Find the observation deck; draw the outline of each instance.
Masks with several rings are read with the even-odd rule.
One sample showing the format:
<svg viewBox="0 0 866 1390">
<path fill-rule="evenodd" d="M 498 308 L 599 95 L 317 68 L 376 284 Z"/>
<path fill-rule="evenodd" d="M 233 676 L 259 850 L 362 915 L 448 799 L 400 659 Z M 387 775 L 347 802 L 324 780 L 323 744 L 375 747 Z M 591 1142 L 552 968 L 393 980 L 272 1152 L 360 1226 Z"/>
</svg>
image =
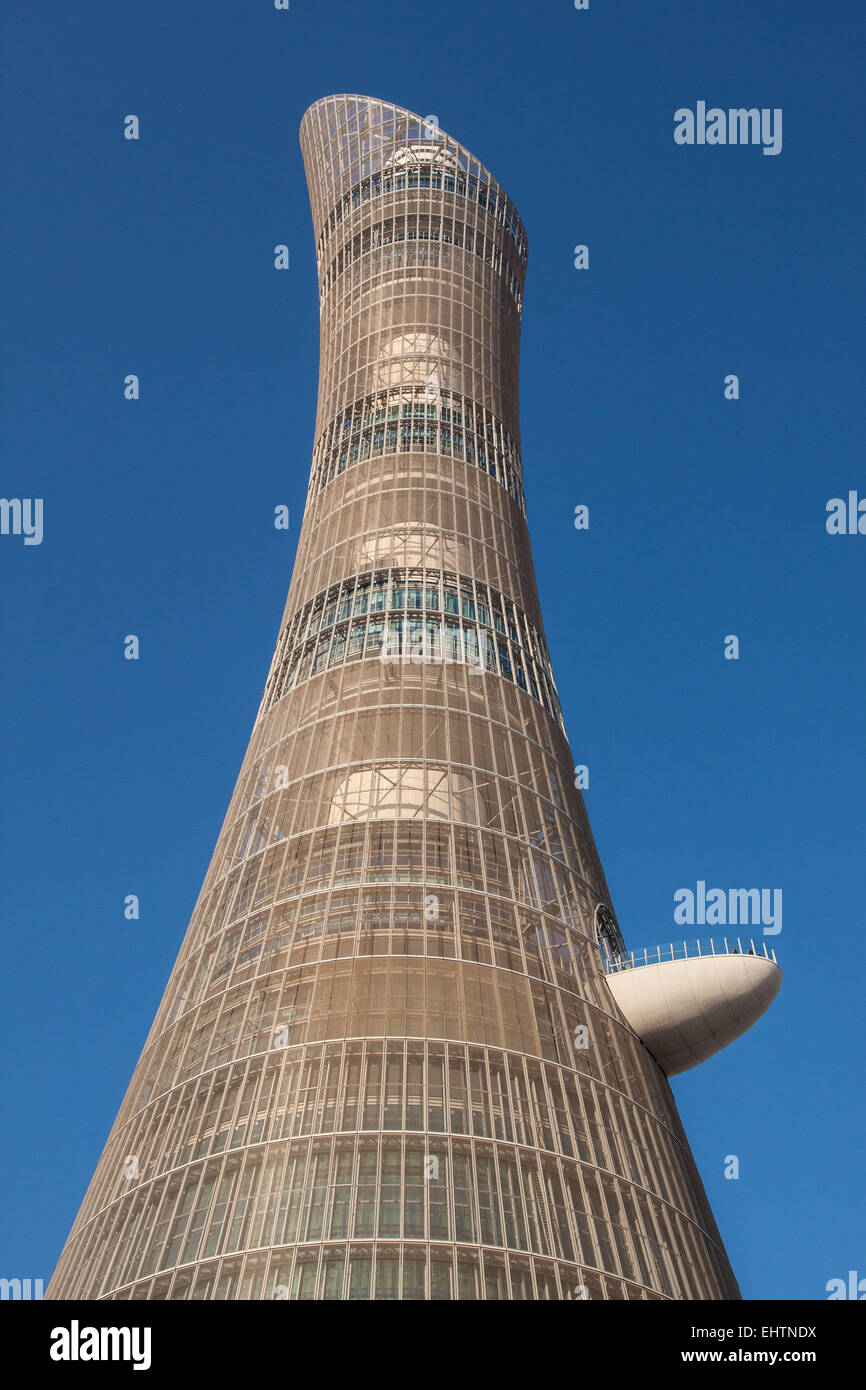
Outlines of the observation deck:
<svg viewBox="0 0 866 1390">
<path fill-rule="evenodd" d="M 640 951 L 603 956 L 607 983 L 628 1024 L 634 1029 L 668 1077 L 697 1066 L 745 1033 L 767 1010 L 780 989 L 782 976 L 774 951 L 752 941 L 704 938 L 695 941 L 664 945 Z"/>
</svg>

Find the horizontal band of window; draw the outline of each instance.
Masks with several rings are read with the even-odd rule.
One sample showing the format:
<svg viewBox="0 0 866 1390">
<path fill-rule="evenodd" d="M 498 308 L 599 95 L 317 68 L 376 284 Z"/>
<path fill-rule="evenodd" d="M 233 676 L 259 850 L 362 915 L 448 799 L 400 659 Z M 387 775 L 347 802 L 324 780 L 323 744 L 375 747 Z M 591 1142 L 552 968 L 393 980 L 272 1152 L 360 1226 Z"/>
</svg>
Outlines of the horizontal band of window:
<svg viewBox="0 0 866 1390">
<path fill-rule="evenodd" d="M 489 474 L 510 494 L 525 516 L 525 505 L 519 449 L 509 430 L 495 415 L 470 398 L 440 389 L 432 378 L 423 386 L 398 388 L 371 394 L 344 408 L 319 434 L 313 452 L 310 489 L 318 492 L 347 468 L 371 458 L 396 453 L 428 452 L 463 460 Z"/>
<path fill-rule="evenodd" d="M 445 252 L 455 248 L 474 255 L 500 275 L 520 312 L 522 307 L 521 282 L 497 243 L 461 223 L 448 218 L 413 215 L 391 218 L 367 228 L 339 251 L 320 280 L 320 306 L 344 271 L 365 256 L 378 253 L 384 257 L 407 252 L 406 264 L 411 263 L 407 253 L 414 251 L 416 264 L 444 266 L 444 260 L 439 258 L 439 249 Z M 383 265 L 383 273 L 391 266 Z"/>
<path fill-rule="evenodd" d="M 348 576 L 309 599 L 284 628 L 278 646 L 278 655 L 287 645 L 306 639 L 330 624 L 371 612 L 383 612 L 396 609 L 440 611 L 476 621 L 525 648 L 534 656 L 546 662 L 550 660 L 545 644 L 521 608 L 510 599 L 490 586 L 469 576 L 427 567 L 389 568 L 364 571 Z"/>
<path fill-rule="evenodd" d="M 319 253 L 334 230 L 344 219 L 366 203 L 381 196 L 404 191 L 439 192 L 465 198 L 493 217 L 497 224 L 503 226 L 516 246 L 521 263 L 525 265 L 527 258 L 526 238 L 519 217 L 510 202 L 502 192 L 462 173 L 429 168 L 400 171 L 382 171 L 363 179 L 344 195 L 331 211 L 324 223 L 318 246 Z"/>
<path fill-rule="evenodd" d="M 562 725 L 562 718 L 545 644 L 525 613 L 495 591 L 464 577 L 440 580 L 439 571 L 388 570 L 353 576 L 310 600 L 281 633 L 259 714 L 263 714 L 290 690 L 322 671 L 369 657 L 381 658 L 381 649 L 387 640 L 393 660 L 406 662 L 460 664 L 504 676 L 524 690 Z"/>
</svg>

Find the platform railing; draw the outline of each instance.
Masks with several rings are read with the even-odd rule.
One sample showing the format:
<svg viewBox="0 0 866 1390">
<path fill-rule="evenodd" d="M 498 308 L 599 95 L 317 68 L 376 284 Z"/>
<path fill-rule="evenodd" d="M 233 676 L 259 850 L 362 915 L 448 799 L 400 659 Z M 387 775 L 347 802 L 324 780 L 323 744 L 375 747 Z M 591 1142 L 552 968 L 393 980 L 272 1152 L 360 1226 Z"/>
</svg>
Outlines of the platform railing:
<svg viewBox="0 0 866 1390">
<path fill-rule="evenodd" d="M 632 969 L 676 960 L 715 956 L 745 955 L 758 956 L 777 963 L 775 952 L 763 942 L 755 943 L 753 939 L 744 940 L 740 938 L 730 939 L 725 937 L 720 940 L 712 938 L 705 938 L 679 943 L 669 943 L 616 955 L 603 954 L 605 972 L 611 974 Z"/>
</svg>

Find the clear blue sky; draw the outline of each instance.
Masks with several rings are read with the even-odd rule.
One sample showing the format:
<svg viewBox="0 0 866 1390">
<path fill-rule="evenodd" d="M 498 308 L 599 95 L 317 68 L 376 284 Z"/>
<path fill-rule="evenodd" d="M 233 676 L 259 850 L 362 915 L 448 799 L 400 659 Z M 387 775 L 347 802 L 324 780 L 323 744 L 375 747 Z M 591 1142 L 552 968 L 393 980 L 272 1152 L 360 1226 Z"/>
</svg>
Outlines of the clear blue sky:
<svg viewBox="0 0 866 1390">
<path fill-rule="evenodd" d="M 267 0 L 76 4 L 7 0 L 3 8 L 3 495 L 44 498 L 44 543 L 2 535 L 2 897 L 4 910 L 2 1276 L 49 1277 L 128 1082 L 191 913 L 251 730 L 285 598 L 305 495 L 314 422 L 318 323 L 314 246 L 296 130 L 307 105 L 330 92 L 373 94 L 438 119 L 501 179 L 525 220 L 530 248 L 522 363 L 522 429 L 528 508 L 547 634 L 575 760 L 590 765 L 589 812 L 628 945 L 671 940 L 675 890 L 707 884 L 783 889 L 782 993 L 765 1020 L 724 1054 L 674 1082 L 675 1094 L 745 1297 L 824 1298 L 827 1279 L 866 1269 L 863 1213 L 864 631 L 865 536 L 827 536 L 825 502 L 866 486 L 862 437 L 863 5 L 733 0 L 722 6 L 592 0 L 588 13 L 570 3 L 292 3 L 282 14 Z M 783 108 L 783 150 L 675 146 L 673 112 L 697 104 Z M 124 634 L 140 635 L 141 661 L 122 660 Z M 292 508 L 289 535 L 271 527 L 278 502 Z M 123 376 L 141 376 L 141 401 L 123 401 Z M 274 244 L 290 245 L 292 270 L 273 270 Z M 123 920 L 125 894 L 141 895 L 141 921 Z M 140 116 L 141 140 L 122 139 L 125 114 Z M 590 505 L 590 531 L 574 531 L 575 504 Z M 740 636 L 740 662 L 722 659 L 727 633 Z M 723 400 L 723 378 L 738 373 L 741 400 Z M 575 244 L 590 246 L 590 270 L 573 269 Z M 740 1157 L 740 1180 L 723 1180 L 725 1155 Z"/>
</svg>

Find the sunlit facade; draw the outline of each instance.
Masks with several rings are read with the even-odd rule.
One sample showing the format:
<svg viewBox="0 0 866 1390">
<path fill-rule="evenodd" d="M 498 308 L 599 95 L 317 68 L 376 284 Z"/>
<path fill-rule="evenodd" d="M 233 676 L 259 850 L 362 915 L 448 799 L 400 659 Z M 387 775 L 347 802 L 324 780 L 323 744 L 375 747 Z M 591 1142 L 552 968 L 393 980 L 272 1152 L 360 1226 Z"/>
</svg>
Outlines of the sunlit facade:
<svg viewBox="0 0 866 1390">
<path fill-rule="evenodd" d="M 566 739 L 539 606 L 524 508 L 517 365 L 528 244 L 518 212 L 486 168 L 431 120 L 371 98 L 341 95 L 316 102 L 302 119 L 301 140 L 312 204 L 322 314 L 319 395 L 310 484 L 293 576 L 260 711 L 200 897 L 138 1065 L 47 1293 L 53 1299 L 738 1299 L 738 1292 L 662 1069 L 625 1019 L 608 983 L 604 960 L 623 949 Z"/>
</svg>

